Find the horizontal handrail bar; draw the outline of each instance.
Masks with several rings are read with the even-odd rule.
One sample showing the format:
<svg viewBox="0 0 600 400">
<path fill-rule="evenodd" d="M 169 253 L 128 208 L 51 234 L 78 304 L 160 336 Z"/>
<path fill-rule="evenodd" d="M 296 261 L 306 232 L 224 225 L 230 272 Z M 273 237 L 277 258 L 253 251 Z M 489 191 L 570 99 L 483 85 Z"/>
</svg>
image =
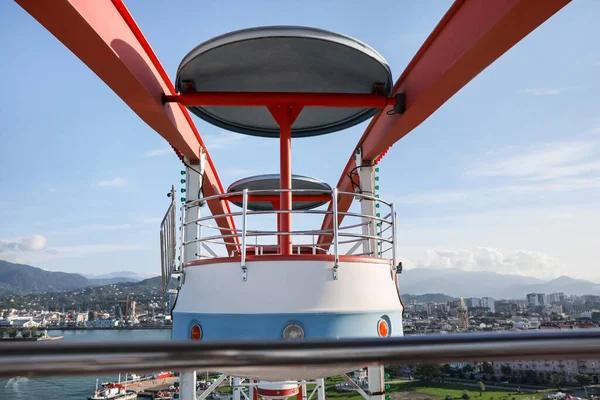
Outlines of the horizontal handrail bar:
<svg viewBox="0 0 600 400">
<path fill-rule="evenodd" d="M 247 106 L 294 105 L 308 107 L 339 107 L 362 108 L 384 108 L 390 105 L 396 105 L 396 97 L 376 94 L 342 93 L 308 93 L 286 92 L 189 92 L 179 94 L 163 96 L 163 102 L 177 102 L 187 107 L 192 106 Z"/>
<path fill-rule="evenodd" d="M 307 193 L 316 194 L 331 195 L 332 191 L 313 189 L 258 189 L 254 190 L 248 190 L 248 196 L 266 194 L 292 192 L 293 197 L 295 194 L 299 195 Z M 183 205 L 187 208 L 196 207 L 200 202 L 204 202 L 214 200 L 227 200 L 232 197 L 242 196 L 243 192 L 239 191 L 237 192 L 233 192 L 220 194 L 204 197 L 203 198 L 187 202 Z M 338 192 L 338 195 L 344 195 L 362 198 L 360 199 L 370 200 L 384 204 L 389 207 L 392 204 L 374 196 L 361 193 L 345 192 Z"/>
<path fill-rule="evenodd" d="M 5 379 L 18 376 L 61 376 L 106 374 L 124 372 L 151 372 L 159 370 L 170 370 L 182 372 L 193 370 L 227 371 L 235 375 L 237 368 L 247 368 L 293 366 L 313 367 L 326 365 L 352 369 L 357 365 L 382 364 L 405 364 L 507 360 L 584 359 L 600 359 L 600 330 L 588 331 L 481 334 L 455 334 L 376 339 L 353 339 L 331 340 L 226 342 L 158 341 L 65 342 L 32 342 L 0 343 L 0 378 Z"/>
</svg>

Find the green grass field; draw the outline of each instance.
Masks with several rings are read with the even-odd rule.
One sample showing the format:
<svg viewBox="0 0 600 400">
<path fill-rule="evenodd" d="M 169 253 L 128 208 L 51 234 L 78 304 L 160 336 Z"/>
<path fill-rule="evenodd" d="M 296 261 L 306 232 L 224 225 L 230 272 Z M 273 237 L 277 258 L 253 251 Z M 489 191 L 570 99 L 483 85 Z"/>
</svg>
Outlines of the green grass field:
<svg viewBox="0 0 600 400">
<path fill-rule="evenodd" d="M 456 400 L 462 400 L 463 391 L 468 390 L 471 400 L 541 400 L 545 393 L 523 393 L 519 394 L 514 391 L 492 388 L 486 389 L 481 397 L 477 386 L 466 385 L 450 383 L 433 383 L 429 386 L 422 382 L 392 381 L 385 382 L 390 384 L 390 388 L 386 391 L 393 399 L 398 397 L 397 394 L 404 394 L 400 397 L 404 400 L 410 400 L 410 393 L 430 395 L 426 397 L 432 400 L 444 400 L 447 395 L 451 395 Z M 326 379 L 325 383 L 326 387 L 326 398 L 334 400 L 363 400 L 362 396 L 356 392 L 340 391 L 335 391 L 335 385 L 344 381 L 341 377 L 332 377 Z M 217 389 L 217 392 L 231 394 L 231 387 L 224 386 Z M 309 396 L 314 388 L 314 385 L 307 385 L 307 391 Z M 425 397 L 420 396 L 415 396 L 415 400 L 421 400 Z M 313 396 L 313 400 L 316 400 L 316 392 Z"/>
<path fill-rule="evenodd" d="M 471 400 L 541 400 L 544 394 L 525 393 L 519 394 L 515 391 L 511 391 L 498 389 L 486 389 L 481 397 L 477 387 L 457 384 L 432 383 L 429 387 L 421 382 L 388 382 L 390 385 L 390 389 L 385 391 L 394 398 L 393 393 L 405 393 L 410 400 L 410 392 L 420 393 L 430 395 L 432 400 L 439 399 L 444 400 L 446 395 L 450 395 L 457 400 L 462 400 L 462 395 L 466 389 L 469 393 Z M 329 386 L 326 392 L 327 398 L 331 399 L 358 400 L 362 400 L 362 396 L 355 392 L 339 392 L 335 390 L 334 386 Z"/>
<path fill-rule="evenodd" d="M 432 398 L 439 398 L 444 399 L 446 395 L 450 395 L 455 399 L 460 399 L 466 389 L 472 400 L 489 400 L 492 398 L 495 400 L 540 400 L 545 394 L 524 393 L 518 394 L 515 390 L 511 391 L 493 388 L 486 389 L 481 397 L 477 387 L 457 384 L 444 384 L 440 383 L 432 384 L 430 388 L 421 382 L 415 383 L 406 382 L 408 383 L 395 384 L 391 385 L 390 392 L 418 392 L 432 395 Z"/>
</svg>

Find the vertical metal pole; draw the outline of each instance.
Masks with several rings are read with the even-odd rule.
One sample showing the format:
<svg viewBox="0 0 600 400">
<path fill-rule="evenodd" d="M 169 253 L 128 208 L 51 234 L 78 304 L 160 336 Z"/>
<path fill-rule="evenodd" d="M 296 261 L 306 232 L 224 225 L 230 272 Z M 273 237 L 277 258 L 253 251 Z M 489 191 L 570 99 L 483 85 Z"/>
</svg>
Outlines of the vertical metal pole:
<svg viewBox="0 0 600 400">
<path fill-rule="evenodd" d="M 337 205 L 338 197 L 338 192 L 337 188 L 334 188 L 332 194 L 332 201 L 333 223 L 333 243 L 334 257 L 333 278 L 334 280 L 338 280 L 339 255 L 338 248 L 338 203 Z"/>
<path fill-rule="evenodd" d="M 325 388 L 324 379 L 322 378 L 320 378 L 316 380 L 317 382 L 317 390 L 318 400 L 326 400 L 325 393 Z"/>
<path fill-rule="evenodd" d="M 287 233 L 291 232 L 292 226 L 292 216 L 290 212 L 292 209 L 292 193 L 288 190 L 292 188 L 291 157 L 291 108 L 288 106 L 281 106 L 286 108 L 280 114 L 281 120 L 279 121 L 280 129 L 280 188 L 285 191 L 280 192 L 280 210 L 283 212 L 280 214 L 278 230 L 283 233 Z M 279 253 L 283 255 L 288 255 L 292 254 L 292 240 L 291 235 L 278 235 Z"/>
<path fill-rule="evenodd" d="M 185 248 L 184 244 L 185 242 L 186 218 L 186 211 L 185 213 L 186 205 L 186 201 L 184 201 L 183 203 L 182 201 L 181 212 L 181 233 L 180 237 L 181 241 L 180 252 L 180 264 L 181 268 L 180 268 L 183 272 L 183 263 L 188 260 L 185 260 Z"/>
<path fill-rule="evenodd" d="M 246 249 L 247 219 L 248 194 L 248 193 L 248 188 L 243 189 L 243 203 L 242 216 L 242 220 L 241 257 L 242 279 L 245 282 L 247 278 L 246 273 L 247 270 L 246 265 Z"/>
<path fill-rule="evenodd" d="M 392 256 L 394 269 L 397 265 L 397 248 L 396 250 L 397 245 L 397 241 L 396 220 L 396 216 L 395 207 L 393 203 L 392 202 L 391 206 L 392 232 Z"/>
<path fill-rule="evenodd" d="M 384 368 L 382 364 L 379 366 L 372 366 L 368 367 L 368 389 L 371 394 L 371 400 L 384 400 L 385 398 Z"/>
<path fill-rule="evenodd" d="M 241 400 L 241 392 L 240 394 L 241 389 L 240 382 L 240 378 L 238 377 L 234 377 L 233 380 L 233 400 Z"/>
<path fill-rule="evenodd" d="M 307 400 L 308 395 L 307 394 L 307 387 L 305 379 L 304 381 L 303 379 L 301 387 L 302 391 L 302 400 Z"/>
</svg>

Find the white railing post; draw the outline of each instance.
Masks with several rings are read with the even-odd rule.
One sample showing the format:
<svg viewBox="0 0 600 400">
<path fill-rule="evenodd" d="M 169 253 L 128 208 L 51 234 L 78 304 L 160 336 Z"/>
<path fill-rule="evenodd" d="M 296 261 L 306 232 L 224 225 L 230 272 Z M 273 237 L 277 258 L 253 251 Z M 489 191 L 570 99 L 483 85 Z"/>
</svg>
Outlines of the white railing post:
<svg viewBox="0 0 600 400">
<path fill-rule="evenodd" d="M 244 188 L 242 198 L 243 198 L 242 217 L 242 227 L 241 250 L 241 259 L 242 277 L 242 281 L 247 281 L 246 252 L 246 245 L 247 223 L 247 217 L 248 195 L 248 188 Z"/>
<path fill-rule="evenodd" d="M 395 205 L 392 203 L 390 207 L 391 208 L 392 236 L 392 253 L 393 265 L 394 269 L 396 268 L 397 264 L 397 240 L 396 219 Z"/>
<path fill-rule="evenodd" d="M 334 255 L 333 278 L 335 280 L 339 279 L 338 278 L 339 256 L 338 247 L 338 207 L 337 203 L 338 199 L 338 192 L 337 188 L 334 188 L 332 194 L 332 201 L 333 223 L 333 247 Z"/>
</svg>

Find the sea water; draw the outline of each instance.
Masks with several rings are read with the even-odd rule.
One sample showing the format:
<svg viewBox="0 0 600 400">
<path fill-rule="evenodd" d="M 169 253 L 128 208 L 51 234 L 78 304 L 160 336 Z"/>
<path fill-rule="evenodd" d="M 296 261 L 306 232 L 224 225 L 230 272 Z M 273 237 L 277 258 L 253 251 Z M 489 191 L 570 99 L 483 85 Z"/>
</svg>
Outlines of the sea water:
<svg viewBox="0 0 600 400">
<path fill-rule="evenodd" d="M 118 375 L 106 375 L 92 376 L 86 376 L 47 378 L 32 378 L 18 377 L 7 380 L 0 380 L 0 400 L 84 400 L 93 395 L 96 385 L 96 378 L 101 382 L 118 380 Z M 64 336 L 63 341 L 71 341 L 116 340 L 120 341 L 145 340 L 170 340 L 171 330 L 84 330 L 48 331 L 49 336 Z M 123 371 L 121 378 L 125 378 L 124 374 L 130 371 Z"/>
</svg>

